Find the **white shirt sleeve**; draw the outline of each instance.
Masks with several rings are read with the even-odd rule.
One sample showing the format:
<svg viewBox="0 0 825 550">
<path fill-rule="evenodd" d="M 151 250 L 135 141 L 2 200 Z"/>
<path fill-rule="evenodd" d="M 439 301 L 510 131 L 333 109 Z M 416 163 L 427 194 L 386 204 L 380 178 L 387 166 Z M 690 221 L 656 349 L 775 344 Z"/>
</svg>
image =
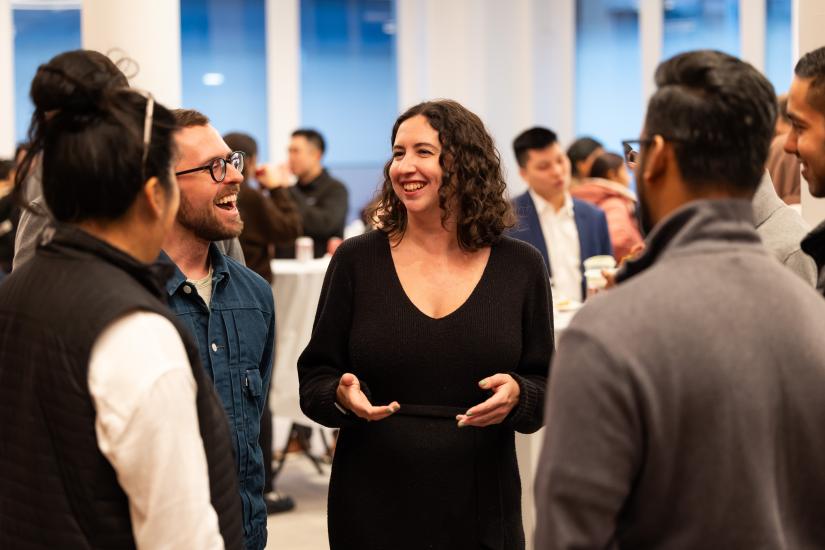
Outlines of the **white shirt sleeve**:
<svg viewBox="0 0 825 550">
<path fill-rule="evenodd" d="M 171 322 L 156 313 L 133 312 L 110 324 L 97 339 L 91 353 L 88 381 L 96 412 L 96 434 L 100 450 L 113 466 L 121 486 L 128 497 L 133 532 L 137 549 L 224 549 L 216 512 L 211 504 L 207 462 L 200 432 L 196 406 L 196 386 L 182 340 Z"/>
</svg>

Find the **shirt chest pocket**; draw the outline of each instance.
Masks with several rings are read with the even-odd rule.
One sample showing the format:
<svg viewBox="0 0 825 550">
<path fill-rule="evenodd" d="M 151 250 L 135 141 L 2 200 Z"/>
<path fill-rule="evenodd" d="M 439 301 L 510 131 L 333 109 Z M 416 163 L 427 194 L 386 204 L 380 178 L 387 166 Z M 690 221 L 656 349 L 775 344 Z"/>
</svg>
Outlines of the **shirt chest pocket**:
<svg viewBox="0 0 825 550">
<path fill-rule="evenodd" d="M 266 348 L 268 332 L 268 320 L 261 310 L 251 308 L 247 309 L 236 309 L 223 312 L 226 325 L 226 331 L 230 352 L 230 364 L 239 367 L 242 373 L 249 369 L 259 369 L 261 365 L 272 359 L 263 357 Z"/>
</svg>

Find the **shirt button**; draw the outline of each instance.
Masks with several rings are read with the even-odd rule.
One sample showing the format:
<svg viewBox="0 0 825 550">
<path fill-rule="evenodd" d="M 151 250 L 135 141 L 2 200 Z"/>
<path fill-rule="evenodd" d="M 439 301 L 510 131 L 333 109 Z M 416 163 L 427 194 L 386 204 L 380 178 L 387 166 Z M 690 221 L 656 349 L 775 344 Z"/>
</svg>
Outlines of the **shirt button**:
<svg viewBox="0 0 825 550">
<path fill-rule="evenodd" d="M 188 285 L 184 285 L 183 290 L 184 293 L 187 294 L 191 294 L 192 290 L 192 288 L 187 284 Z"/>
<path fill-rule="evenodd" d="M 211 347 L 213 351 L 213 352 L 217 352 L 218 348 L 217 344 L 216 343 L 212 343 Z"/>
</svg>

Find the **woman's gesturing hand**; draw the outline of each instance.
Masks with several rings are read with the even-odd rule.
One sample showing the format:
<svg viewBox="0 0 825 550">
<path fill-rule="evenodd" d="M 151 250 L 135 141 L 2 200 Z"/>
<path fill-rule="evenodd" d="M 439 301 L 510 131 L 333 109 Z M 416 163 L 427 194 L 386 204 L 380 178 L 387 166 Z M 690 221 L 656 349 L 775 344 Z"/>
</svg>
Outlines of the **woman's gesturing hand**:
<svg viewBox="0 0 825 550">
<path fill-rule="evenodd" d="M 518 404 L 520 395 L 520 387 L 513 377 L 508 374 L 496 374 L 480 381 L 479 386 L 484 389 L 490 389 L 494 394 L 484 402 L 469 409 L 465 414 L 455 416 L 459 427 L 471 426 L 482 427 L 501 423 L 514 407 Z"/>
<path fill-rule="evenodd" d="M 339 381 L 336 393 L 338 404 L 360 417 L 369 421 L 374 421 L 384 419 L 400 409 L 400 405 L 395 401 L 386 406 L 373 406 L 361 389 L 359 379 L 353 374 L 349 373 L 345 373 Z"/>
</svg>

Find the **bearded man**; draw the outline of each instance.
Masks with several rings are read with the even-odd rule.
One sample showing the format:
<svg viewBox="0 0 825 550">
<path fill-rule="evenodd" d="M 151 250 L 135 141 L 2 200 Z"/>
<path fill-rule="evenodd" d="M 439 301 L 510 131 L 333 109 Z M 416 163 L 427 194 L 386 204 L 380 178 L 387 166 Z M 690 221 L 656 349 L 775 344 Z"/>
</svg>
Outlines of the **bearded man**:
<svg viewBox="0 0 825 550">
<path fill-rule="evenodd" d="M 180 190 L 180 206 L 175 223 L 164 244 L 165 255 L 176 265 L 175 275 L 166 283 L 170 306 L 194 334 L 202 361 L 224 406 L 232 432 L 243 513 L 245 543 L 247 550 L 262 550 L 266 544 L 266 508 L 263 496 L 265 470 L 259 440 L 261 416 L 264 409 L 265 388 L 269 388 L 274 338 L 274 303 L 269 283 L 251 270 L 221 252 L 215 242 L 238 237 L 244 227 L 237 208 L 237 199 L 242 180 L 244 152 L 230 150 L 206 116 L 193 110 L 176 110 L 175 114 L 179 129 L 176 139 L 179 157 L 175 170 Z"/>
</svg>

